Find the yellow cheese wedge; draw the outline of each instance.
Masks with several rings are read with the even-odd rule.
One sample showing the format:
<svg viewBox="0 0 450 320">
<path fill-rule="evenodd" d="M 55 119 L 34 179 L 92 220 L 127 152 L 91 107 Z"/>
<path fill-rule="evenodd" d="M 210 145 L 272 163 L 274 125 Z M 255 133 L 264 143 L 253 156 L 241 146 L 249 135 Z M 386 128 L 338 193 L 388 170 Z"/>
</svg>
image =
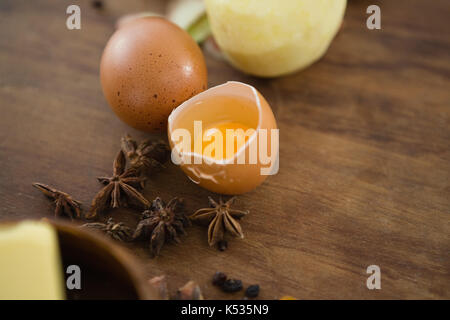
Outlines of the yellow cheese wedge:
<svg viewBox="0 0 450 320">
<path fill-rule="evenodd" d="M 15 224 L 0 226 L 0 299 L 64 299 L 63 273 L 56 230 L 52 226 L 47 223 L 35 221 L 25 221 Z"/>
</svg>

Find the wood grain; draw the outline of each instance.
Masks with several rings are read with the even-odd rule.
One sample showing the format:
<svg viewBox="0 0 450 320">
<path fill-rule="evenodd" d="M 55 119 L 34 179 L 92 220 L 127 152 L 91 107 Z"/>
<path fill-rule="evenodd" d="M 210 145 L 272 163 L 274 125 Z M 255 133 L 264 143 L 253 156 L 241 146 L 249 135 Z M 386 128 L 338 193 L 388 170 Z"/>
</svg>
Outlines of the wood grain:
<svg viewBox="0 0 450 320">
<path fill-rule="evenodd" d="M 241 74 L 222 61 L 206 54 L 210 87 L 232 79 L 247 82 L 259 89 L 272 106 L 280 129 L 280 172 L 254 191 L 240 197 L 237 204 L 251 212 L 242 222 L 246 239 L 230 241 L 227 252 L 219 252 L 207 246 L 206 230 L 199 226 L 192 226 L 180 245 L 165 245 L 159 258 L 151 260 L 144 245 L 127 245 L 142 262 L 148 277 L 166 274 L 172 291 L 192 278 L 199 282 L 207 298 L 242 298 L 242 293 L 226 295 L 209 284 L 212 276 L 217 269 L 243 281 L 245 285 L 260 283 L 262 299 L 275 299 L 287 294 L 302 299 L 369 299 L 450 298 L 450 24 L 450 5 L 447 0 L 421 1 L 417 0 L 375 1 L 349 0 L 344 24 L 325 57 L 309 68 L 291 76 L 268 80 L 258 79 Z M 85 209 L 100 187 L 95 177 L 109 174 L 122 135 L 127 132 L 139 139 L 149 136 L 132 129 L 120 121 L 109 108 L 102 94 L 99 79 L 99 62 L 103 47 L 112 33 L 115 20 L 121 14 L 143 10 L 163 11 L 164 1 L 107 1 L 101 12 L 92 8 L 88 1 L 76 1 L 82 8 L 82 30 L 70 31 L 65 28 L 65 8 L 75 1 L 22 1 L 2 0 L 0 4 L 0 213 L 1 219 L 50 217 L 53 211 L 51 203 L 30 186 L 35 181 L 51 184 L 83 201 Z M 145 191 L 147 198 L 180 196 L 186 199 L 188 213 L 205 206 L 210 193 L 192 184 L 176 166 L 170 164 L 167 169 L 153 179 Z M 366 7 L 376 2 L 382 7 L 382 30 L 370 31 L 365 27 Z M 382 273 L 382 290 L 366 289 L 366 267 L 373 264 L 379 265 Z M 139 214 L 130 210 L 114 210 L 111 215 L 134 226 Z"/>
</svg>

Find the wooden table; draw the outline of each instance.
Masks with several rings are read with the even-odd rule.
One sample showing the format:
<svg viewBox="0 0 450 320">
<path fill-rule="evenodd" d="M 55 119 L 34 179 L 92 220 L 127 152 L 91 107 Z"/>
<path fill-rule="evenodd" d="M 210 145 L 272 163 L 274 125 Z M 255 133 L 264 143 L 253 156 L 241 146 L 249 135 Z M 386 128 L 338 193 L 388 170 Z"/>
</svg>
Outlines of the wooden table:
<svg viewBox="0 0 450 320">
<path fill-rule="evenodd" d="M 450 24 L 450 3 L 446 0 L 423 1 L 362 1 L 350 0 L 343 27 L 323 59 L 309 68 L 293 75 L 271 80 L 264 80 L 246 76 L 207 54 L 210 87 L 231 80 L 247 82 L 259 89 L 272 106 L 280 129 L 280 172 L 254 191 L 238 198 L 237 205 L 252 212 L 242 222 L 246 239 L 230 241 L 228 251 L 221 252 L 207 246 L 206 231 L 202 226 L 192 226 L 180 245 L 166 245 L 157 259 L 151 259 L 144 245 L 127 245 L 142 262 L 149 277 L 166 274 L 172 292 L 191 278 L 198 282 L 207 298 L 242 298 L 243 292 L 228 296 L 209 284 L 213 273 L 218 270 L 243 280 L 244 285 L 261 284 L 261 298 L 276 299 L 287 294 L 302 299 L 450 298 Z M 116 18 L 122 14 L 144 10 L 163 11 L 163 1 L 107 1 L 101 10 L 94 9 L 88 1 L 76 1 L 82 10 L 82 30 L 68 31 L 65 26 L 67 1 L 4 1 L 0 2 L 0 201 L 0 218 L 5 219 L 52 217 L 53 205 L 30 185 L 35 181 L 44 182 L 66 191 L 85 203 L 85 210 L 100 187 L 95 177 L 110 174 L 112 161 L 119 148 L 120 137 L 127 132 L 139 139 L 149 136 L 125 125 L 112 112 L 104 99 L 99 81 L 99 62 L 103 47 L 113 31 Z M 209 192 L 192 184 L 176 166 L 171 165 L 154 178 L 144 190 L 147 198 L 180 196 L 185 198 L 189 214 L 206 205 Z M 366 27 L 366 7 L 375 2 L 382 8 L 382 30 L 369 31 Z M 374 264 L 381 267 L 382 290 L 368 290 L 366 268 Z M 133 210 L 114 210 L 111 215 L 134 226 L 139 216 Z"/>
</svg>

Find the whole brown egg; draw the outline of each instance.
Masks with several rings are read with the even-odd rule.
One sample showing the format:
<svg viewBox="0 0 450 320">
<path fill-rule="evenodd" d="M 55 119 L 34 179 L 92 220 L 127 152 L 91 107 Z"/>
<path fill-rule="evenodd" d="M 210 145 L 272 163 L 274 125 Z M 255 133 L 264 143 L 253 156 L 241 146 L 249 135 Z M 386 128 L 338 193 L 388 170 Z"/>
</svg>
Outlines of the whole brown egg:
<svg viewBox="0 0 450 320">
<path fill-rule="evenodd" d="M 131 126 L 142 131 L 153 132 L 162 132 L 166 130 L 168 117 L 172 110 L 186 100 L 203 91 L 207 88 L 207 69 L 201 50 L 189 34 L 174 24 L 161 17 L 146 17 L 127 23 L 113 34 L 106 46 L 101 59 L 100 70 L 100 75 L 103 92 L 109 104 L 118 117 Z"/>
</svg>

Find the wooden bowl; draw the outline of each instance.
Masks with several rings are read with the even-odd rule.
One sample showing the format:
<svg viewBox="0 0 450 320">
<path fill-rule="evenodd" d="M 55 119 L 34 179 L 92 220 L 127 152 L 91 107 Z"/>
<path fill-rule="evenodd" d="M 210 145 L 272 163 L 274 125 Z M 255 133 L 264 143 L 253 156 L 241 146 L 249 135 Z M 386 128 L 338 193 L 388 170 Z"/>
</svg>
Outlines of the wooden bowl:
<svg viewBox="0 0 450 320">
<path fill-rule="evenodd" d="M 160 299 L 156 291 L 148 284 L 148 280 L 143 273 L 141 267 L 134 257 L 129 254 L 125 249 L 113 243 L 113 241 L 93 231 L 83 230 L 76 226 L 65 222 L 56 221 L 49 221 L 57 230 L 63 266 L 65 271 L 69 265 L 77 265 L 81 268 L 82 290 L 66 290 L 67 299 Z"/>
<path fill-rule="evenodd" d="M 141 266 L 131 254 L 127 252 L 126 248 L 121 247 L 108 238 L 100 233 L 79 228 L 77 225 L 62 221 L 56 220 L 45 220 L 56 228 L 58 237 L 63 268 L 64 286 L 68 276 L 66 272 L 68 265 L 78 265 L 81 270 L 81 289 L 66 289 L 66 299 L 72 300 L 85 299 L 161 299 L 155 289 L 149 285 L 147 277 L 143 274 Z M 1 224 L 12 224 L 20 221 L 8 221 Z"/>
</svg>

